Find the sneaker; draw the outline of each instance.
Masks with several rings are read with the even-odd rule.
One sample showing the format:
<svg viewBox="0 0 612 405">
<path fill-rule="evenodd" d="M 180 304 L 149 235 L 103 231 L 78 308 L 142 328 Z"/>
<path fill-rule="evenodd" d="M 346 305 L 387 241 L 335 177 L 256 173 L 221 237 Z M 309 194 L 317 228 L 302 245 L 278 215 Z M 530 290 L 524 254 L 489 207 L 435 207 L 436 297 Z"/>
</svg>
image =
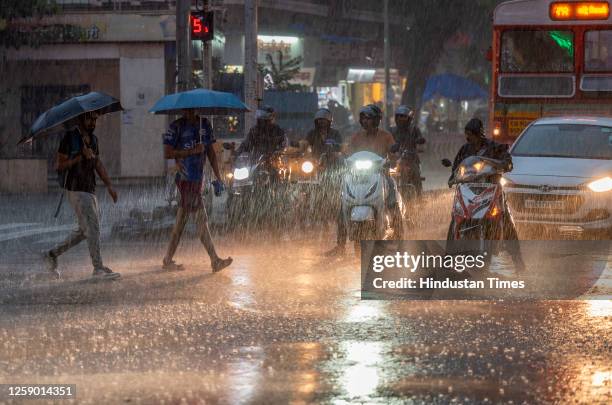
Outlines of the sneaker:
<svg viewBox="0 0 612 405">
<path fill-rule="evenodd" d="M 345 245 L 337 245 L 332 249 L 324 253 L 325 256 L 330 257 L 339 256 L 344 255 L 346 250 Z"/>
<path fill-rule="evenodd" d="M 212 269 L 213 273 L 214 273 L 218 272 L 227 267 L 233 262 L 233 258 L 229 257 L 225 259 L 218 258 L 213 262 L 212 263 Z"/>
<path fill-rule="evenodd" d="M 173 260 L 168 261 L 164 260 L 162 265 L 162 269 L 168 271 L 183 271 L 185 267 L 181 264 L 177 263 Z"/>
<path fill-rule="evenodd" d="M 44 251 L 40 254 L 42 254 L 43 261 L 46 268 L 49 273 L 56 278 L 60 279 L 60 273 L 57 268 L 58 267 L 57 258 L 57 257 L 53 256 L 50 251 Z"/>
<path fill-rule="evenodd" d="M 103 279 L 108 280 L 117 279 L 121 277 L 120 273 L 114 272 L 110 269 L 107 267 L 102 267 L 100 268 L 95 268 L 93 274 L 93 278 L 99 279 Z"/>
</svg>

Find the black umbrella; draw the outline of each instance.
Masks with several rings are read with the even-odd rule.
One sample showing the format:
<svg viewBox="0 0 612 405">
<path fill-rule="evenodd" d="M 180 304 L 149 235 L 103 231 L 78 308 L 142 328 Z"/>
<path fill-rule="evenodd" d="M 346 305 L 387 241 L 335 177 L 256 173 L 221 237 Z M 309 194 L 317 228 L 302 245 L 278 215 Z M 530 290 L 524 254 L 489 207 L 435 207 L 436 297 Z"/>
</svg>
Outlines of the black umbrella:
<svg viewBox="0 0 612 405">
<path fill-rule="evenodd" d="M 91 92 L 84 95 L 74 97 L 58 105 L 53 107 L 39 116 L 32 125 L 28 135 L 21 139 L 18 144 L 30 141 L 36 136 L 78 117 L 84 113 L 95 112 L 102 114 L 123 110 L 119 100 L 101 92 Z"/>
</svg>

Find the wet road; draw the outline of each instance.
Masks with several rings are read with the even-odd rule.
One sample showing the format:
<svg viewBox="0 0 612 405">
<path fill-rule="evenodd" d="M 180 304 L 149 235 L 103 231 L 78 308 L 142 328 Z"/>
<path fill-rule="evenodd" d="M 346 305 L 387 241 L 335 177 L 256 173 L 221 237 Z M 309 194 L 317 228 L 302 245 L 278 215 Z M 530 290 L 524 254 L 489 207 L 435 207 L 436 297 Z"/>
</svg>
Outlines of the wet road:
<svg viewBox="0 0 612 405">
<path fill-rule="evenodd" d="M 4 242 L 0 270 L 0 383 L 76 383 L 78 403 L 402 403 L 497 402 L 530 403 L 610 403 L 612 399 L 612 301 L 571 301 L 518 303 L 449 301 L 407 302 L 361 301 L 359 262 L 351 255 L 331 260 L 319 255 L 333 243 L 333 229 L 303 231 L 268 237 L 263 233 L 238 240 L 232 235 L 219 236 L 218 251 L 234 256 L 235 264 L 218 274 L 211 274 L 207 258 L 195 239 L 186 240 L 176 257 L 188 267 L 185 272 L 165 273 L 158 268 L 167 240 L 104 241 L 103 253 L 108 265 L 123 274 L 122 281 L 103 283 L 88 282 L 89 259 L 84 245 L 61 258 L 64 280 L 53 282 L 34 275 L 42 269 L 34 254 L 53 239 L 49 236 Z M 444 238 L 450 194 L 446 193 L 430 197 L 410 236 L 424 239 Z"/>
</svg>

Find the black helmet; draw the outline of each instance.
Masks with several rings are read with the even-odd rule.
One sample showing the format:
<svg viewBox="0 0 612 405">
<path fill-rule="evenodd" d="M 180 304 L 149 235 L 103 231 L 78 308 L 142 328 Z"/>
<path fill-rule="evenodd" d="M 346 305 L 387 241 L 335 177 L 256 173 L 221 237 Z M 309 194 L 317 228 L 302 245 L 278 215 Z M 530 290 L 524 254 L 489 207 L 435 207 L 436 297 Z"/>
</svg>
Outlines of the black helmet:
<svg viewBox="0 0 612 405">
<path fill-rule="evenodd" d="M 472 133 L 477 135 L 482 138 L 484 138 L 485 137 L 483 124 L 481 120 L 477 118 L 472 118 L 466 125 L 464 129 Z"/>
</svg>

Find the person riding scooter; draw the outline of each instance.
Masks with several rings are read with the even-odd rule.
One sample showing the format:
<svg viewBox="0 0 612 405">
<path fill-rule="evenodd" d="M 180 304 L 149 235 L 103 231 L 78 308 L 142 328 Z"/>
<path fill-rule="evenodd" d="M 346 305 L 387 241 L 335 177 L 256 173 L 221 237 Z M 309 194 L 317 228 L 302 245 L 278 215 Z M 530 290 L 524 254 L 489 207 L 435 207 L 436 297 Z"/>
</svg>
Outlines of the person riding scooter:
<svg viewBox="0 0 612 405">
<path fill-rule="evenodd" d="M 314 120 L 314 128 L 308 132 L 306 139 L 311 149 L 314 158 L 319 159 L 321 155 L 325 150 L 326 143 L 333 143 L 339 146 L 336 148 L 339 150 L 342 140 L 340 133 L 335 129 L 331 127 L 333 119 L 330 110 L 326 108 L 321 108 L 315 113 Z"/>
<path fill-rule="evenodd" d="M 422 183 L 420 165 L 420 160 L 418 154 L 418 145 L 426 144 L 426 142 L 415 122 L 414 117 L 415 113 L 412 109 L 405 105 L 400 105 L 395 112 L 395 119 L 396 127 L 392 128 L 391 132 L 397 144 L 396 147 L 402 156 L 401 167 L 405 167 L 406 173 L 400 173 L 403 177 L 407 175 L 407 181 L 415 186 L 417 195 L 420 195 L 422 191 Z"/>
<path fill-rule="evenodd" d="M 276 154 L 282 152 L 288 144 L 287 138 L 284 132 L 278 125 L 274 123 L 275 113 L 273 107 L 265 106 L 256 111 L 257 124 L 250 129 L 246 138 L 234 153 L 238 156 L 243 153 L 249 153 L 253 161 L 263 156 L 267 165 L 272 165 L 272 157 Z M 277 171 L 272 169 L 271 173 L 275 173 L 275 178 L 277 181 Z"/>
<path fill-rule="evenodd" d="M 482 121 L 477 118 L 473 118 L 465 125 L 465 134 L 467 143 L 463 145 L 457 154 L 452 165 L 452 173 L 448 181 L 449 189 L 452 185 L 456 170 L 465 159 L 471 156 L 477 156 L 494 159 L 500 162 L 503 171 L 507 172 L 513 170 L 512 159 L 507 145 L 498 143 L 486 138 Z M 502 232 L 504 240 L 517 241 L 518 237 L 515 225 L 507 205 L 505 198 L 503 198 L 504 228 Z M 507 249 L 512 256 L 514 262 L 519 271 L 524 270 L 524 265 L 519 248 L 517 243 L 507 244 Z M 497 175 L 488 180 L 494 184 L 499 182 L 501 175 Z M 449 229 L 449 235 L 451 234 L 453 225 L 452 220 Z"/>
<path fill-rule="evenodd" d="M 274 123 L 275 113 L 274 108 L 266 106 L 256 111 L 257 124 L 250 129 L 246 138 L 236 151 L 236 155 L 245 152 L 250 153 L 255 156 L 266 155 L 281 151 L 287 146 L 287 139 L 285 133 L 278 125 Z"/>
<path fill-rule="evenodd" d="M 347 153 L 352 154 L 361 151 L 368 151 L 384 158 L 389 156 L 395 143 L 393 136 L 388 132 L 379 128 L 382 117 L 382 112 L 377 106 L 370 104 L 361 108 L 359 116 L 359 121 L 362 129 L 353 135 L 350 140 Z M 402 221 L 397 190 L 395 183 L 387 173 L 385 178 L 389 186 L 390 191 L 387 196 L 386 204 L 393 211 L 392 220 L 395 228 L 401 234 Z M 330 255 L 344 254 L 347 237 L 347 231 L 342 210 L 340 210 L 337 221 L 337 246 L 325 254 Z"/>
</svg>

